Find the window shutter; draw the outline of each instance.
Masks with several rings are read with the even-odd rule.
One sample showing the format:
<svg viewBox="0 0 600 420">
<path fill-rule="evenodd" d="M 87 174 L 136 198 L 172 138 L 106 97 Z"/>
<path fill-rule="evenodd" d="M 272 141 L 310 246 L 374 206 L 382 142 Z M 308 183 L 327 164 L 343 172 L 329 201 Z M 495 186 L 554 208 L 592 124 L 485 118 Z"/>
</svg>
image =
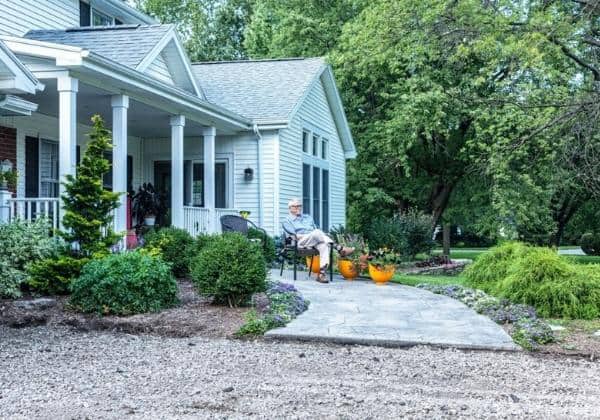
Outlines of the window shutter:
<svg viewBox="0 0 600 420">
<path fill-rule="evenodd" d="M 25 197 L 39 197 L 39 139 L 34 137 L 26 137 L 25 142 Z"/>
</svg>

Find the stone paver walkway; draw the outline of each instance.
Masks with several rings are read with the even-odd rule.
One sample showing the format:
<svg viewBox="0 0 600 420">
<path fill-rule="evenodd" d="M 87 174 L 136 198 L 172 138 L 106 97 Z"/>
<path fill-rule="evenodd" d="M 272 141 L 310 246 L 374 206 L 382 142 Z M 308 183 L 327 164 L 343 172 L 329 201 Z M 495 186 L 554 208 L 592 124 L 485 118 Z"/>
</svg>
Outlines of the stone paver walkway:
<svg viewBox="0 0 600 420">
<path fill-rule="evenodd" d="M 431 345 L 471 349 L 519 350 L 505 331 L 491 320 L 477 313 L 456 300 L 412 287 L 394 284 L 377 287 L 373 282 L 360 280 L 346 281 L 337 275 L 333 283 L 321 284 L 312 279 L 308 281 L 306 272 L 299 272 L 295 285 L 310 302 L 309 309 L 285 327 L 269 331 L 266 336 L 272 338 L 390 346 Z M 283 281 L 293 283 L 291 272 L 284 272 Z M 280 279 L 279 272 L 274 270 L 271 275 L 274 280 Z"/>
</svg>

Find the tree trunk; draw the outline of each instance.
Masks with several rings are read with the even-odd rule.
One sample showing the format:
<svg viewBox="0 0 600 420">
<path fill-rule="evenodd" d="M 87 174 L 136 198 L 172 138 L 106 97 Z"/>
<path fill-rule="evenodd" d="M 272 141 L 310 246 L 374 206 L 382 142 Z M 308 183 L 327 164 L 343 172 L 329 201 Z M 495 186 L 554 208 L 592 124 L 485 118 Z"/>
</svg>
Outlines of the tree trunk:
<svg viewBox="0 0 600 420">
<path fill-rule="evenodd" d="M 450 244 L 451 228 L 451 224 L 449 223 L 444 223 L 443 228 L 443 255 L 447 257 L 451 256 L 450 255 Z"/>
<path fill-rule="evenodd" d="M 432 211 L 433 223 L 433 228 L 439 223 L 444 212 L 448 204 L 454 185 L 441 182 L 438 182 L 433 188 L 430 197 L 430 203 Z"/>
<path fill-rule="evenodd" d="M 557 225 L 557 229 L 555 234 L 550 237 L 550 246 L 554 246 L 559 247 L 566 227 L 576 212 L 590 197 L 576 193 L 565 195 L 559 208 L 554 213 L 554 219 Z"/>
</svg>

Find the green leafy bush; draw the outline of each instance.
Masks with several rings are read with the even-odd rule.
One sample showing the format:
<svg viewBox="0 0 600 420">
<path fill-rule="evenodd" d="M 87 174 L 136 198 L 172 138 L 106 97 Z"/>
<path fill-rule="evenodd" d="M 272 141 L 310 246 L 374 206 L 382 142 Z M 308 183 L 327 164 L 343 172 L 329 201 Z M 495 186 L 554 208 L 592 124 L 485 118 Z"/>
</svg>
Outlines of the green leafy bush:
<svg viewBox="0 0 600 420">
<path fill-rule="evenodd" d="M 184 277 L 188 275 L 191 260 L 193 256 L 194 248 L 194 240 L 186 230 L 173 227 L 169 227 L 158 230 L 153 230 L 146 234 L 144 238 L 145 242 L 145 247 L 149 249 L 151 254 L 155 251 L 167 262 L 171 264 L 173 274 L 177 277 Z"/>
<path fill-rule="evenodd" d="M 221 304 L 227 303 L 231 306 L 237 306 L 247 304 L 253 293 L 264 291 L 266 286 L 266 278 L 267 274 L 265 262 L 260 245 L 249 241 L 246 237 L 235 233 L 229 233 L 212 238 L 192 262 L 192 279 L 201 294 L 214 297 L 214 302 Z"/>
<path fill-rule="evenodd" d="M 506 276 L 513 262 L 525 255 L 531 248 L 524 244 L 517 242 L 508 242 L 499 246 L 491 248 L 488 252 L 483 253 L 471 264 L 467 268 L 464 272 L 468 285 L 475 288 L 483 290 L 489 293 L 493 293 L 499 281 L 503 280 Z"/>
<path fill-rule="evenodd" d="M 26 265 L 57 253 L 62 246 L 60 241 L 50 236 L 50 228 L 47 220 L 42 217 L 33 222 L 18 220 L 8 224 L 0 224 L 0 297 L 14 298 L 21 295 L 21 285 L 26 279 Z"/>
<path fill-rule="evenodd" d="M 90 313 L 126 315 L 148 312 L 154 312 L 173 306 L 178 302 L 177 295 L 178 289 L 177 284 L 171 273 L 169 265 L 160 259 L 138 251 L 110 255 L 102 259 L 92 260 L 83 267 L 80 277 L 73 282 L 71 287 L 72 291 L 71 302 L 72 306 L 83 312 Z"/>
<path fill-rule="evenodd" d="M 572 265 L 553 250 L 546 248 L 534 248 L 513 263 L 509 270 L 507 277 L 498 284 L 497 293 L 513 302 L 526 304 L 534 306 L 541 317 L 563 317 L 579 319 L 590 319 L 597 318 L 600 314 L 600 266 L 595 265 L 583 266 Z"/>
<path fill-rule="evenodd" d="M 371 249 L 381 249 L 386 248 L 391 249 L 399 253 L 405 258 L 411 259 L 420 253 L 430 253 L 433 248 L 434 244 L 432 237 L 432 221 L 431 217 L 415 210 L 411 210 L 406 212 L 397 214 L 392 217 L 376 217 L 365 232 L 365 237 Z"/>
<path fill-rule="evenodd" d="M 251 227 L 248 231 L 248 239 L 255 240 L 259 240 L 263 251 L 264 257 L 267 263 L 267 264 L 271 264 L 276 258 L 276 245 L 274 239 L 268 235 L 264 235 L 262 231 Z M 263 241 L 267 241 L 264 244 Z"/>
<path fill-rule="evenodd" d="M 580 245 L 584 253 L 588 255 L 600 256 L 600 235 L 598 234 L 588 232 L 583 235 L 580 240 Z"/>
<path fill-rule="evenodd" d="M 72 256 L 64 254 L 58 254 L 58 255 L 40 260 L 29 265 L 27 269 L 28 278 L 27 283 L 31 289 L 39 293 L 52 295 L 57 294 L 68 294 L 70 291 L 70 286 L 73 280 L 79 276 L 83 267 L 90 259 L 84 258 L 76 258 Z"/>
</svg>

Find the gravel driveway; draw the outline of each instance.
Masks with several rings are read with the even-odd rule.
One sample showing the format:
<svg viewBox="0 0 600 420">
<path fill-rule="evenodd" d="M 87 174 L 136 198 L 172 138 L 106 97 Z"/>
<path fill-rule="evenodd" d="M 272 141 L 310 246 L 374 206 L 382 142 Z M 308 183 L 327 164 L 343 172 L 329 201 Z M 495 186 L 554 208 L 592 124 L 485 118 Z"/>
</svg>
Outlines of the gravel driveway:
<svg viewBox="0 0 600 420">
<path fill-rule="evenodd" d="M 396 418 L 402 415 L 410 417 L 484 417 L 587 418 L 600 415 L 600 364 L 576 359 L 546 359 L 522 354 L 444 350 L 421 347 L 403 349 L 299 343 L 255 342 L 203 338 L 181 339 L 96 332 L 84 333 L 65 328 L 44 327 L 21 329 L 0 328 L 0 418 L 7 418 L 296 418 Z"/>
</svg>

